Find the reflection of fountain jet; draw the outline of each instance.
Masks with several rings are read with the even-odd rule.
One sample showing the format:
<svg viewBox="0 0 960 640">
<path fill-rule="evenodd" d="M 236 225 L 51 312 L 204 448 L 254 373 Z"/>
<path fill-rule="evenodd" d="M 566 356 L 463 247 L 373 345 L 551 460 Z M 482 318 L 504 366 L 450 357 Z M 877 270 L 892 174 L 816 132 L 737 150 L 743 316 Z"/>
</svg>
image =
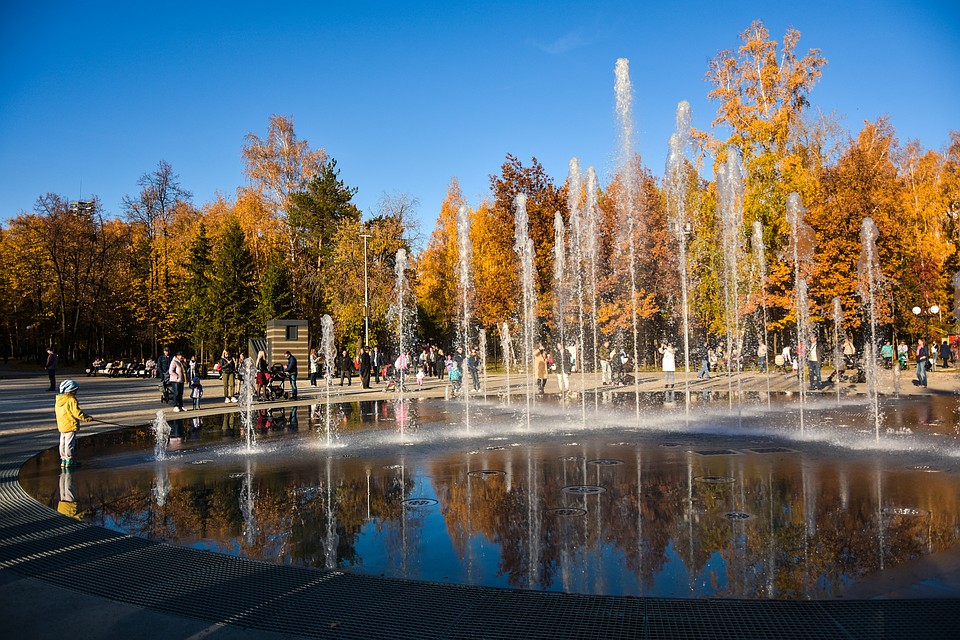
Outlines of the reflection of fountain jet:
<svg viewBox="0 0 960 640">
<path fill-rule="evenodd" d="M 154 482 L 152 490 L 152 494 L 154 502 L 158 507 L 163 507 L 166 503 L 167 498 L 171 489 L 168 466 L 165 462 L 159 462 L 155 467 Z"/>
<path fill-rule="evenodd" d="M 250 459 L 246 460 L 246 471 L 244 476 L 239 497 L 239 506 L 243 521 L 243 533 L 244 541 L 247 546 L 253 546 L 256 541 L 258 531 L 258 527 L 256 519 L 255 504 L 256 495 L 253 486 L 254 475 L 252 469 L 252 463 Z"/>
<path fill-rule="evenodd" d="M 339 540 L 336 528 L 336 518 L 333 505 L 333 498 L 334 500 L 331 464 L 331 459 L 328 455 L 326 462 L 326 498 L 325 502 L 326 524 L 326 532 L 324 548 L 325 554 L 325 566 L 329 569 L 335 569 L 338 564 L 337 551 Z"/>
</svg>

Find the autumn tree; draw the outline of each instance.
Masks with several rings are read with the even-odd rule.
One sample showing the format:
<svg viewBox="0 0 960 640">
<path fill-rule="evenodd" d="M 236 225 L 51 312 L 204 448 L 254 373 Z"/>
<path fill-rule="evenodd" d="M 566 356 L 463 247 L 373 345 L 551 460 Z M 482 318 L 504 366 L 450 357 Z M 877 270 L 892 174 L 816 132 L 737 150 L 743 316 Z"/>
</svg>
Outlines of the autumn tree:
<svg viewBox="0 0 960 640">
<path fill-rule="evenodd" d="M 435 337 L 450 337 L 455 323 L 457 277 L 456 272 L 459 255 L 457 228 L 457 214 L 460 206 L 465 205 L 458 181 L 454 177 L 449 186 L 433 231 L 425 249 L 417 259 L 418 282 L 416 292 L 420 307 L 422 321 L 429 327 L 428 334 Z"/>
</svg>

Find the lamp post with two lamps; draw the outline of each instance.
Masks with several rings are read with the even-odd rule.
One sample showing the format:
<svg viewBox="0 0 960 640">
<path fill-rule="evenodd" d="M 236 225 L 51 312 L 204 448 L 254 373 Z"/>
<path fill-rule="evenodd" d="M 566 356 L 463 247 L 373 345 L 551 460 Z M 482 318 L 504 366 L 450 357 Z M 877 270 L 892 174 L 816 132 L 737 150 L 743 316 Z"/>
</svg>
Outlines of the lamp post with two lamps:
<svg viewBox="0 0 960 640">
<path fill-rule="evenodd" d="M 363 238 L 364 256 L 364 346 L 369 346 L 369 305 L 368 282 L 367 240 L 373 236 L 368 234 L 365 226 L 361 226 L 361 232 L 359 236 Z"/>
<path fill-rule="evenodd" d="M 929 333 L 929 324 L 930 318 L 939 316 L 940 311 L 940 307 L 935 304 L 926 309 L 924 309 L 919 306 L 914 306 L 912 309 L 913 314 L 918 317 L 923 317 L 925 321 L 924 335 L 924 339 L 929 342 L 930 338 Z"/>
</svg>

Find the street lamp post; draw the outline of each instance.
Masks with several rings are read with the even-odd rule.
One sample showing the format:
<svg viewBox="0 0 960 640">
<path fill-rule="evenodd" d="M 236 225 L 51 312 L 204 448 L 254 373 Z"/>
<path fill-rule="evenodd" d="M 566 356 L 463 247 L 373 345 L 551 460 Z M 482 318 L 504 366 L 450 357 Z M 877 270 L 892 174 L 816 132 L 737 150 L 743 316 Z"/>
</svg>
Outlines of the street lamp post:
<svg viewBox="0 0 960 640">
<path fill-rule="evenodd" d="M 930 339 L 929 332 L 929 319 L 938 315 L 940 311 L 939 306 L 933 305 L 925 310 L 918 306 L 912 307 L 912 311 L 916 316 L 925 318 L 924 338 L 929 344 Z M 928 350 L 930 348 L 928 343 Z"/>
<path fill-rule="evenodd" d="M 361 227 L 361 232 L 360 236 L 363 238 L 364 252 L 364 346 L 369 346 L 369 310 L 368 277 L 367 246 L 367 239 L 373 237 L 365 231 L 367 231 L 365 227 Z"/>
</svg>

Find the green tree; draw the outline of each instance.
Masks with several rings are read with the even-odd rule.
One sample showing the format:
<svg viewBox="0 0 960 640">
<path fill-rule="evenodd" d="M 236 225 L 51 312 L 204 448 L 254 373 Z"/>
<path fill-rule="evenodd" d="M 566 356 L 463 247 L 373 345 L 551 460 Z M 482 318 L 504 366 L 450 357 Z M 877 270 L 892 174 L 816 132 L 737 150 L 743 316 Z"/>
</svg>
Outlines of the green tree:
<svg viewBox="0 0 960 640">
<path fill-rule="evenodd" d="M 255 315 L 260 326 L 265 326 L 267 321 L 273 319 L 283 319 L 292 317 L 294 313 L 294 292 L 292 291 L 290 271 L 282 253 L 275 250 L 268 260 L 267 267 L 260 280 L 257 309 Z"/>
<path fill-rule="evenodd" d="M 220 247 L 212 266 L 211 291 L 211 302 L 214 318 L 212 323 L 218 339 L 222 340 L 222 348 L 232 348 L 243 347 L 246 339 L 255 329 L 256 318 L 254 314 L 256 302 L 253 275 L 252 255 L 247 245 L 243 231 L 235 217 L 231 217 L 226 223 L 219 243 Z"/>
</svg>

